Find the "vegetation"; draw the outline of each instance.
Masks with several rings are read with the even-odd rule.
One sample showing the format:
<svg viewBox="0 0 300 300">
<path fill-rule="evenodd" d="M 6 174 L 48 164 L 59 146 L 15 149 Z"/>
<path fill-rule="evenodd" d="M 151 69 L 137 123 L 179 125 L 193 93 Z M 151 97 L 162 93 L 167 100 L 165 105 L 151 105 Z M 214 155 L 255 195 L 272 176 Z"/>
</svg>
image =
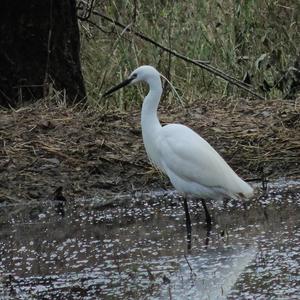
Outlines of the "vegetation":
<svg viewBox="0 0 300 300">
<path fill-rule="evenodd" d="M 4 183 L 0 192 L 0 198 L 12 203 L 22 199 L 31 200 L 52 199 L 62 187 L 67 199 L 92 196 L 96 193 L 102 195 L 147 189 L 154 190 L 158 187 L 168 187 L 169 181 L 160 177 L 151 166 L 144 150 L 140 128 L 140 102 L 144 93 L 143 87 L 125 89 L 106 100 L 100 97 L 105 90 L 123 79 L 137 66 L 143 64 L 152 64 L 171 80 L 184 101 L 185 109 L 173 104 L 174 98 L 168 86 L 160 111 L 160 121 L 164 124 L 176 121 L 188 125 L 206 139 L 244 179 L 259 180 L 265 183 L 267 179 L 287 176 L 299 178 L 299 162 L 300 145 L 298 136 L 300 125 L 299 98 L 293 101 L 279 101 L 275 98 L 284 98 L 295 82 L 288 74 L 298 75 L 292 67 L 299 54 L 299 3 L 291 2 L 244 1 L 242 5 L 232 1 L 207 2 L 192 0 L 187 4 L 182 1 L 154 1 L 150 3 L 136 0 L 128 2 L 120 1 L 101 1 L 102 7 L 92 8 L 118 21 L 133 28 L 163 45 L 193 59 L 209 60 L 211 64 L 238 78 L 242 78 L 246 74 L 252 75 L 253 88 L 263 87 L 264 80 L 270 85 L 282 78 L 282 90 L 278 86 L 266 91 L 267 101 L 259 99 L 246 99 L 249 95 L 198 67 L 172 56 L 132 33 L 124 32 L 112 23 L 93 14 L 80 23 L 82 46 L 82 65 L 90 103 L 87 107 L 67 105 L 66 99 L 53 88 L 53 94 L 31 105 L 16 109 L 0 110 L 0 139 L 2 143 L 0 167 L 0 182 Z"/>
<path fill-rule="evenodd" d="M 180 1 L 156 0 L 151 2 L 142 0 L 128 1 L 112 0 L 114 1 L 103 1 L 93 9 L 108 16 L 151 38 L 157 42 L 192 59 L 209 61 L 211 65 L 217 67 L 227 73 L 250 84 L 259 93 L 268 98 L 295 98 L 300 88 L 300 74 L 295 68 L 300 62 L 300 28 L 299 24 L 300 12 L 300 2 L 296 0 L 275 1 L 271 0 L 221 1 L 206 1 L 202 0 Z M 83 70 L 88 94 L 91 102 L 103 105 L 112 105 L 121 109 L 127 109 L 138 104 L 136 100 L 141 100 L 135 93 L 141 93 L 135 89 L 129 89 L 119 92 L 114 101 L 99 102 L 99 96 L 107 88 L 123 79 L 133 69 L 142 64 L 152 64 L 171 80 L 186 103 L 209 97 L 222 96 L 248 97 L 249 95 L 202 69 L 172 56 L 131 33 L 126 32 L 98 16 L 92 14 L 90 19 L 97 27 L 88 22 L 81 21 Z M 164 98 L 170 101 L 175 98 L 168 91 Z"/>
</svg>

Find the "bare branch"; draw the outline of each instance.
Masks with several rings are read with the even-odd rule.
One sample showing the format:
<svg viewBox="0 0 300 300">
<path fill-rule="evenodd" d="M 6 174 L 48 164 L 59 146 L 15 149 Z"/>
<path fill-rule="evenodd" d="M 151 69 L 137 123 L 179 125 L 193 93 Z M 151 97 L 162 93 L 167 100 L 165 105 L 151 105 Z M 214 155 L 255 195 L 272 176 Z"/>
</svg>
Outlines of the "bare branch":
<svg viewBox="0 0 300 300">
<path fill-rule="evenodd" d="M 82 15 L 77 15 L 78 18 L 82 21 L 88 21 L 90 17 L 93 10 L 95 0 L 90 0 L 92 1 L 79 1 L 78 5 L 77 6 L 77 10 L 82 11 Z"/>
<path fill-rule="evenodd" d="M 97 11 L 93 10 L 92 13 L 112 23 L 116 26 L 123 28 L 123 30 L 131 33 L 165 51 L 185 61 L 193 64 L 204 69 L 213 74 L 217 76 L 246 91 L 257 98 L 264 100 L 265 98 L 249 88 L 249 86 L 243 82 L 227 74 L 223 71 L 216 68 L 212 66 L 206 61 L 195 60 L 187 57 L 158 43 L 152 39 L 141 33 L 132 29 L 130 26 L 126 26 L 123 24 Z"/>
</svg>

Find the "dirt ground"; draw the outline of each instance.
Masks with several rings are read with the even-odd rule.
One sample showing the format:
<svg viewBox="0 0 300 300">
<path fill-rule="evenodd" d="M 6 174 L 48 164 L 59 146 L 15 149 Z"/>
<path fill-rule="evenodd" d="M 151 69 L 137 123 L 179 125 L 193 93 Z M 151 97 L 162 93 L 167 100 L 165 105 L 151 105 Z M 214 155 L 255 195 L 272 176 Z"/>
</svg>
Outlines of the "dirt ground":
<svg viewBox="0 0 300 300">
<path fill-rule="evenodd" d="M 170 188 L 169 180 L 149 165 L 142 142 L 140 123 L 140 110 L 125 112 L 103 112 L 90 109 L 80 109 L 46 101 L 39 102 L 16 110 L 0 110 L 0 202 L 12 202 L 36 200 L 53 199 L 55 192 L 59 187 L 63 187 L 63 195 L 68 199 L 98 195 L 103 196 L 114 193 L 130 193 L 136 191 L 146 191 L 155 188 Z M 295 178 L 300 176 L 300 101 L 274 100 L 224 99 L 218 100 L 213 99 L 184 107 L 162 106 L 160 110 L 161 123 L 179 122 L 188 125 L 210 142 L 238 174 L 248 180 L 259 180 L 266 177 L 273 178 L 286 176 Z"/>
</svg>

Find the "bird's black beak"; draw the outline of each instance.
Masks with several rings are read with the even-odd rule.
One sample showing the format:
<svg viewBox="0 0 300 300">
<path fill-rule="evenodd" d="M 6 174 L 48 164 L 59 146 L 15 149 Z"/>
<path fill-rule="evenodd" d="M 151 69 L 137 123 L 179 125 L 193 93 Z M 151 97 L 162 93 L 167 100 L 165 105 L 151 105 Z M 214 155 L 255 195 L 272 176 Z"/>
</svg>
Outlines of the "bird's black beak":
<svg viewBox="0 0 300 300">
<path fill-rule="evenodd" d="M 131 81 L 136 77 L 130 77 L 128 78 L 119 84 L 113 87 L 104 93 L 102 97 L 106 97 L 114 92 L 131 83 Z"/>
</svg>

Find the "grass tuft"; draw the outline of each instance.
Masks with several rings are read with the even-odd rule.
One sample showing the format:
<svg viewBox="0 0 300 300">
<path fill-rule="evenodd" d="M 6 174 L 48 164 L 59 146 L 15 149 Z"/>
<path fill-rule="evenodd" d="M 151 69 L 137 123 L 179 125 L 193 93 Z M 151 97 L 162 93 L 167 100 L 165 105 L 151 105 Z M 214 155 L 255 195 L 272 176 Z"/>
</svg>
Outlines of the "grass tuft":
<svg viewBox="0 0 300 300">
<path fill-rule="evenodd" d="M 143 33 L 163 45 L 193 59 L 205 60 L 229 74 L 250 84 L 267 98 L 296 98 L 300 92 L 300 74 L 296 67 L 300 65 L 300 30 L 299 26 L 300 2 L 296 0 L 274 1 L 267 0 L 257 1 L 253 0 L 241 1 L 206 1 L 202 0 L 180 1 L 120 1 L 102 1 L 94 9 L 103 13 Z M 173 82 L 186 104 L 206 98 L 225 96 L 248 97 L 245 93 L 197 67 L 172 56 L 158 48 L 129 33 L 122 32 L 122 30 L 94 15 L 91 19 L 100 29 L 86 22 L 80 22 L 81 34 L 83 71 L 90 103 L 99 105 L 106 109 L 117 107 L 121 110 L 128 110 L 139 105 L 145 90 L 140 87 L 136 89 L 129 88 L 119 92 L 112 98 L 104 100 L 99 97 L 106 89 L 122 80 L 136 67 L 143 64 L 150 64 L 156 67 Z M 166 90 L 164 101 L 172 102 L 174 97 Z"/>
</svg>

